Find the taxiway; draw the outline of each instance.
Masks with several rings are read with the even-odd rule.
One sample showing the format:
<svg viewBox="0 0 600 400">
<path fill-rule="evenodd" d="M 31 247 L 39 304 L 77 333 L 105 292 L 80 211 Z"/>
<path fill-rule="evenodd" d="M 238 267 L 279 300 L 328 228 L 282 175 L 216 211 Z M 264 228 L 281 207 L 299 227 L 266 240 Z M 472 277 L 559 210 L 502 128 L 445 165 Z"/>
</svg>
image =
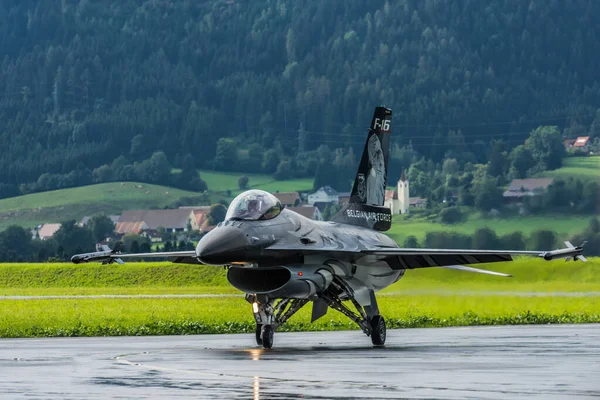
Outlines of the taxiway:
<svg viewBox="0 0 600 400">
<path fill-rule="evenodd" d="M 421 398 L 490 399 L 523 398 L 564 399 L 600 397 L 600 325 L 556 325 L 552 326 L 476 327 L 433 329 L 412 329 L 388 331 L 387 347 L 373 349 L 368 338 L 358 331 L 330 332 L 276 333 L 274 349 L 267 351 L 254 345 L 253 335 L 222 335 L 147 337 L 0 339 L 0 398 L 59 398 L 68 399 L 143 398 L 306 399 Z"/>
</svg>

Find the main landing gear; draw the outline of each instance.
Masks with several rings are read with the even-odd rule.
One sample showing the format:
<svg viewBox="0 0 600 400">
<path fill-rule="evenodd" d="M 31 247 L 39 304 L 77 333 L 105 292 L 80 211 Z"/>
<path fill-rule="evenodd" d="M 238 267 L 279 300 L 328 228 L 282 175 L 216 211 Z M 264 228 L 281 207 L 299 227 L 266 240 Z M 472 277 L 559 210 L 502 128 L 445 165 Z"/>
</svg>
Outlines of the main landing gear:
<svg viewBox="0 0 600 400">
<path fill-rule="evenodd" d="M 274 332 L 280 325 L 284 323 L 305 305 L 310 300 L 306 299 L 270 299 L 265 296 L 247 294 L 245 299 L 252 304 L 253 314 L 256 322 L 255 337 L 257 345 L 262 345 L 265 349 L 269 349 L 273 347 Z"/>
<path fill-rule="evenodd" d="M 380 315 L 374 292 L 370 290 L 370 305 L 362 307 L 354 297 L 354 291 L 341 279 L 335 278 L 326 292 L 319 296 L 320 300 L 325 301 L 327 306 L 340 312 L 358 324 L 364 333 L 370 337 L 374 346 L 383 346 L 386 341 L 386 323 L 384 317 Z M 275 330 L 284 323 L 307 303 L 309 299 L 271 299 L 263 295 L 252 295 L 248 294 L 245 299 L 252 304 L 254 318 L 256 322 L 255 337 L 257 345 L 262 346 L 266 349 L 272 348 Z M 349 304 L 350 302 L 354 310 L 350 309 Z"/>
<path fill-rule="evenodd" d="M 371 337 L 372 344 L 375 346 L 384 346 L 386 339 L 386 325 L 384 317 L 380 315 L 375 295 L 373 291 L 369 291 L 370 297 L 370 305 L 364 307 L 359 304 L 354 297 L 354 292 L 342 279 L 334 278 L 333 282 L 325 293 L 320 297 L 328 303 L 328 306 L 340 312 L 358 324 L 365 334 Z M 351 310 L 342 300 L 350 300 L 356 311 Z"/>
</svg>

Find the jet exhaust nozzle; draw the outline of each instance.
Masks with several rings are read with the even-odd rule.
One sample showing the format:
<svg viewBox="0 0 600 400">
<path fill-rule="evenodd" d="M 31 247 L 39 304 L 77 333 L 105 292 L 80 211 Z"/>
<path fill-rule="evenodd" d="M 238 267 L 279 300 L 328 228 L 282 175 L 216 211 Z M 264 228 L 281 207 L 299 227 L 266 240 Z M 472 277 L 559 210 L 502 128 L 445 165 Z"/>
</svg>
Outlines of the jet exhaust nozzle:
<svg viewBox="0 0 600 400">
<path fill-rule="evenodd" d="M 271 297 L 307 298 L 327 289 L 333 279 L 333 275 L 329 268 L 325 266 L 319 265 L 317 266 L 289 266 L 267 267 L 230 267 L 227 274 L 227 279 L 232 285 L 243 292 L 253 294 L 267 294 Z"/>
</svg>

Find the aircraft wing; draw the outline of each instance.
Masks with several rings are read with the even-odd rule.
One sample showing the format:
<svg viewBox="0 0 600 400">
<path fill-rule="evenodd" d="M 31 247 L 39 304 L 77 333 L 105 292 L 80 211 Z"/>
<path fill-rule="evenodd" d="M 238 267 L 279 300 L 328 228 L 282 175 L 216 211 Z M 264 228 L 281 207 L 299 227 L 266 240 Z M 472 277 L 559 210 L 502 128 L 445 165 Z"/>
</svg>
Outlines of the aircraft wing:
<svg viewBox="0 0 600 400">
<path fill-rule="evenodd" d="M 331 254 L 337 257 L 351 261 L 356 261 L 369 256 L 386 261 L 394 269 L 412 269 L 432 267 L 440 267 L 480 273 L 506 276 L 510 275 L 464 266 L 474 264 L 513 261 L 512 255 L 524 255 L 541 257 L 546 260 L 551 260 L 560 258 L 586 261 L 582 254 L 584 244 L 577 247 L 567 245 L 567 248 L 550 251 L 496 250 L 450 249 L 404 248 L 383 247 L 379 248 L 344 248 L 336 247 L 320 248 L 312 244 L 303 245 L 294 245 L 276 244 L 264 250 L 283 253 L 292 252 L 307 254 Z"/>
<path fill-rule="evenodd" d="M 130 253 L 124 254 L 110 250 L 107 246 L 106 249 L 100 251 L 75 255 L 70 259 L 75 264 L 91 262 L 102 262 L 102 264 L 110 264 L 114 262 L 121 264 L 124 264 L 123 259 L 157 258 L 166 258 L 170 261 L 175 263 L 196 264 L 203 264 L 196 258 L 196 252 L 192 250 L 188 251 L 161 252 L 145 253 Z"/>
</svg>

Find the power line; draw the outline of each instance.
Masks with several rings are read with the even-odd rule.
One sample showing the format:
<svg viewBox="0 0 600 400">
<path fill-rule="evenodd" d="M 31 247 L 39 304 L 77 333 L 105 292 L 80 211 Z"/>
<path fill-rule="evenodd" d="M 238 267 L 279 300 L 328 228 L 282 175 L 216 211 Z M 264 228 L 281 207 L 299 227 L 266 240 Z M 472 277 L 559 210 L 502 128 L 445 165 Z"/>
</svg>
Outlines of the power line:
<svg viewBox="0 0 600 400">
<path fill-rule="evenodd" d="M 316 138 L 307 138 L 306 141 L 308 142 L 320 144 L 335 144 L 340 145 L 344 147 L 350 145 L 364 145 L 365 141 L 355 141 L 357 140 L 350 141 L 328 140 L 327 139 L 323 140 Z M 429 147 L 436 146 L 442 146 L 452 148 L 453 146 L 447 143 L 415 143 L 411 141 L 412 146 L 425 146 Z M 524 143 L 524 140 L 521 138 L 516 138 L 514 139 L 510 139 L 502 140 L 506 143 Z M 297 139 L 280 139 L 279 142 L 286 143 L 297 143 Z M 465 140 L 464 145 L 470 146 L 479 144 L 472 141 Z M 364 137 L 366 141 L 366 134 Z M 468 137 L 464 138 L 468 140 Z"/>
</svg>

